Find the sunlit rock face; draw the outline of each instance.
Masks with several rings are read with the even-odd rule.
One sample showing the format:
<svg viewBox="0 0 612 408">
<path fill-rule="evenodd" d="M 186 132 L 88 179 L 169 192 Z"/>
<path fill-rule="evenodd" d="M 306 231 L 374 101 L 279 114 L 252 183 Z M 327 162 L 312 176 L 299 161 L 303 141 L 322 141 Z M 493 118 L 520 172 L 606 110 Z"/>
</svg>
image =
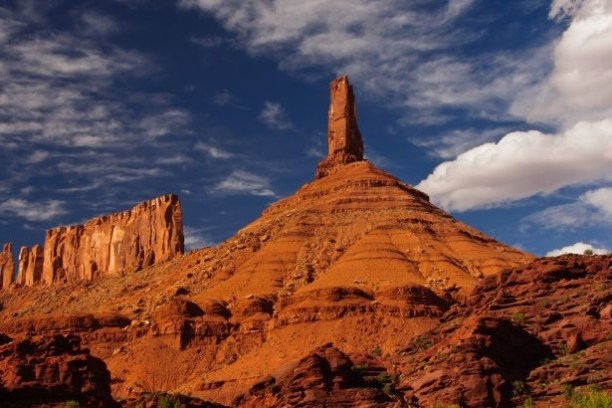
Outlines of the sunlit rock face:
<svg viewBox="0 0 612 408">
<path fill-rule="evenodd" d="M 48 284 L 61 280 L 91 280 L 98 276 L 109 275 L 124 275 L 172 258 L 184 252 L 184 242 L 180 204 L 177 195 L 169 194 L 139 204 L 130 210 L 92 219 L 83 225 L 76 225 L 51 229 L 47 231 L 44 248 L 44 261 L 42 271 L 42 281 Z"/>
</svg>

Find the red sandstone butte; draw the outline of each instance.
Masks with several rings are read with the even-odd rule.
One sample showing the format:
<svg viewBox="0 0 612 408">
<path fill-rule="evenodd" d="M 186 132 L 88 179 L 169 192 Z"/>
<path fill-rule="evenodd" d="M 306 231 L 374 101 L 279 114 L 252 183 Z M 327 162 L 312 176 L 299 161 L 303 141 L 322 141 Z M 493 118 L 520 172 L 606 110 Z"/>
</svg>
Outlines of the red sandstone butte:
<svg viewBox="0 0 612 408">
<path fill-rule="evenodd" d="M 130 210 L 92 219 L 82 225 L 55 228 L 47 231 L 44 248 L 44 260 L 42 274 L 42 281 L 48 284 L 58 281 L 92 280 L 98 276 L 113 275 L 124 275 L 172 258 L 184 252 L 184 242 L 180 204 L 177 195 L 167 194 L 149 201 L 142 202 Z"/>
<path fill-rule="evenodd" d="M 319 164 L 316 174 L 317 179 L 326 176 L 335 168 L 341 165 L 363 160 L 363 141 L 357 123 L 356 105 L 352 87 L 349 83 L 347 76 L 341 76 L 333 81 L 330 85 L 330 95 L 331 99 L 328 116 L 328 156 Z"/>
<path fill-rule="evenodd" d="M 14 270 L 14 263 L 12 251 L 12 243 L 6 243 L 0 253 L 0 289 L 8 289 L 12 282 Z"/>
</svg>

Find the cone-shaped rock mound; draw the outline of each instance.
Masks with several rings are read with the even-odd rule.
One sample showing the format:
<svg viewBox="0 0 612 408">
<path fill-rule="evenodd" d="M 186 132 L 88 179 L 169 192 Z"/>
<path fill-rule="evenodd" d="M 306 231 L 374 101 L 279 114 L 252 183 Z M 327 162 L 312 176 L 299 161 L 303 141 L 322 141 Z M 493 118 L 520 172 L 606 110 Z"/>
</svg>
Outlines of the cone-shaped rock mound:
<svg viewBox="0 0 612 408">
<path fill-rule="evenodd" d="M 345 76 L 332 82 L 328 138 L 329 154 L 317 167 L 315 179 L 292 195 L 270 206 L 260 217 L 214 248 L 204 248 L 125 276 L 105 276 L 91 282 L 68 282 L 63 285 L 21 287 L 0 293 L 0 332 L 14 337 L 62 332 L 81 335 L 82 342 L 107 363 L 114 377 L 113 392 L 118 399 L 150 391 L 180 392 L 227 405 L 269 376 L 289 378 L 303 386 L 293 375 L 291 362 L 301 361 L 316 349 L 331 342 L 343 353 L 372 353 L 382 356 L 405 348 L 410 339 L 436 327 L 452 303 L 465 297 L 483 278 L 507 268 L 525 265 L 533 256 L 507 246 L 458 221 L 429 202 L 428 196 L 364 160 L 363 141 L 358 127 L 353 90 Z M 361 376 L 348 386 L 327 386 L 325 398 L 347 397 L 352 389 L 370 381 Z M 383 394 L 369 391 L 368 398 L 387 400 Z"/>
</svg>

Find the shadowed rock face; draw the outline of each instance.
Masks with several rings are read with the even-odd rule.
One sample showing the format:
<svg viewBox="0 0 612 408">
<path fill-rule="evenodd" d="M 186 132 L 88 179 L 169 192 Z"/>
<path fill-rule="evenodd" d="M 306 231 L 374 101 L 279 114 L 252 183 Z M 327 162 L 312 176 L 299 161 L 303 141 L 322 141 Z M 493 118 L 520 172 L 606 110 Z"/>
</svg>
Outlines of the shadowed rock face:
<svg viewBox="0 0 612 408">
<path fill-rule="evenodd" d="M 8 289 L 12 282 L 14 270 L 14 263 L 12 251 L 12 243 L 6 243 L 3 247 L 3 249 L 0 253 L 0 289 L 4 288 Z"/>
<path fill-rule="evenodd" d="M 317 169 L 316 178 L 324 177 L 338 167 L 350 163 L 363 160 L 363 152 L 364 154 L 363 141 L 357 123 L 356 104 L 352 88 L 346 76 L 342 76 L 333 81 L 330 85 L 330 93 L 331 99 L 328 116 L 328 156 L 319 165 Z"/>
<path fill-rule="evenodd" d="M 178 254 L 182 254 L 184 249 L 181 209 L 177 195 L 169 194 L 139 204 L 130 210 L 106 216 L 95 218 L 82 225 L 55 228 L 47 231 L 44 249 L 44 260 L 42 274 L 42 281 L 48 284 L 58 281 L 91 280 L 97 276 L 110 275 L 123 275 L 172 258 Z"/>
<path fill-rule="evenodd" d="M 54 337 L 13 341 L 5 337 L 0 342 L 0 399 L 3 407 L 11 408 L 36 406 L 40 404 L 60 404 L 69 401 L 78 401 L 82 406 L 107 408 L 118 406 L 111 397 L 110 382 L 110 374 L 103 361 L 90 355 L 88 350 L 80 349 L 80 339 L 76 336 L 58 336 Z"/>
</svg>

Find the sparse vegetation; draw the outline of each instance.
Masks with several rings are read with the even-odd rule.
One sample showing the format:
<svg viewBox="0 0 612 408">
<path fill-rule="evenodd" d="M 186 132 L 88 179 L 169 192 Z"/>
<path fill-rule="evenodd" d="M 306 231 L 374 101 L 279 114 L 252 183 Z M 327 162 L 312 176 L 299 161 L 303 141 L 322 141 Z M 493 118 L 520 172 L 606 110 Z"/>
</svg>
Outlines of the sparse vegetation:
<svg viewBox="0 0 612 408">
<path fill-rule="evenodd" d="M 371 353 L 373 356 L 380 357 L 383 355 L 382 349 L 378 346 L 377 346 L 372 349 Z"/>
<path fill-rule="evenodd" d="M 425 350 L 433 345 L 433 343 L 430 339 L 426 338 L 415 338 L 417 339 L 413 340 L 412 345 L 417 351 Z"/>
<path fill-rule="evenodd" d="M 70 408 L 76 408 L 80 407 L 80 403 L 78 401 L 74 400 L 69 400 L 64 403 L 63 407 Z"/>
<path fill-rule="evenodd" d="M 535 405 L 533 401 L 532 397 L 528 396 L 524 401 L 521 407 L 522 408 L 531 408 L 535 407 Z"/>
<path fill-rule="evenodd" d="M 522 325 L 525 323 L 525 316 L 524 312 L 520 311 L 516 311 L 512 316 L 512 321 L 517 324 Z"/>
<path fill-rule="evenodd" d="M 512 382 L 512 386 L 514 395 L 523 395 L 527 394 L 528 390 L 527 387 L 524 382 L 520 381 L 521 380 L 517 380 Z"/>
<path fill-rule="evenodd" d="M 397 392 L 396 393 L 395 387 L 396 377 L 390 373 L 384 372 L 375 377 L 371 377 L 366 380 L 369 385 L 375 388 L 381 389 L 384 393 L 390 396 L 395 396 Z"/>
<path fill-rule="evenodd" d="M 575 392 L 573 389 L 570 398 L 570 402 L 565 408 L 612 408 L 612 396 L 607 391 L 601 390 L 596 387 L 591 386 L 586 392 Z"/>
<path fill-rule="evenodd" d="M 583 253 L 583 255 L 588 256 L 592 256 L 594 255 L 594 251 L 591 249 L 585 249 Z"/>
<path fill-rule="evenodd" d="M 180 401 L 181 400 L 166 396 L 160 396 L 157 401 L 157 407 L 160 408 L 180 408 Z"/>
</svg>

